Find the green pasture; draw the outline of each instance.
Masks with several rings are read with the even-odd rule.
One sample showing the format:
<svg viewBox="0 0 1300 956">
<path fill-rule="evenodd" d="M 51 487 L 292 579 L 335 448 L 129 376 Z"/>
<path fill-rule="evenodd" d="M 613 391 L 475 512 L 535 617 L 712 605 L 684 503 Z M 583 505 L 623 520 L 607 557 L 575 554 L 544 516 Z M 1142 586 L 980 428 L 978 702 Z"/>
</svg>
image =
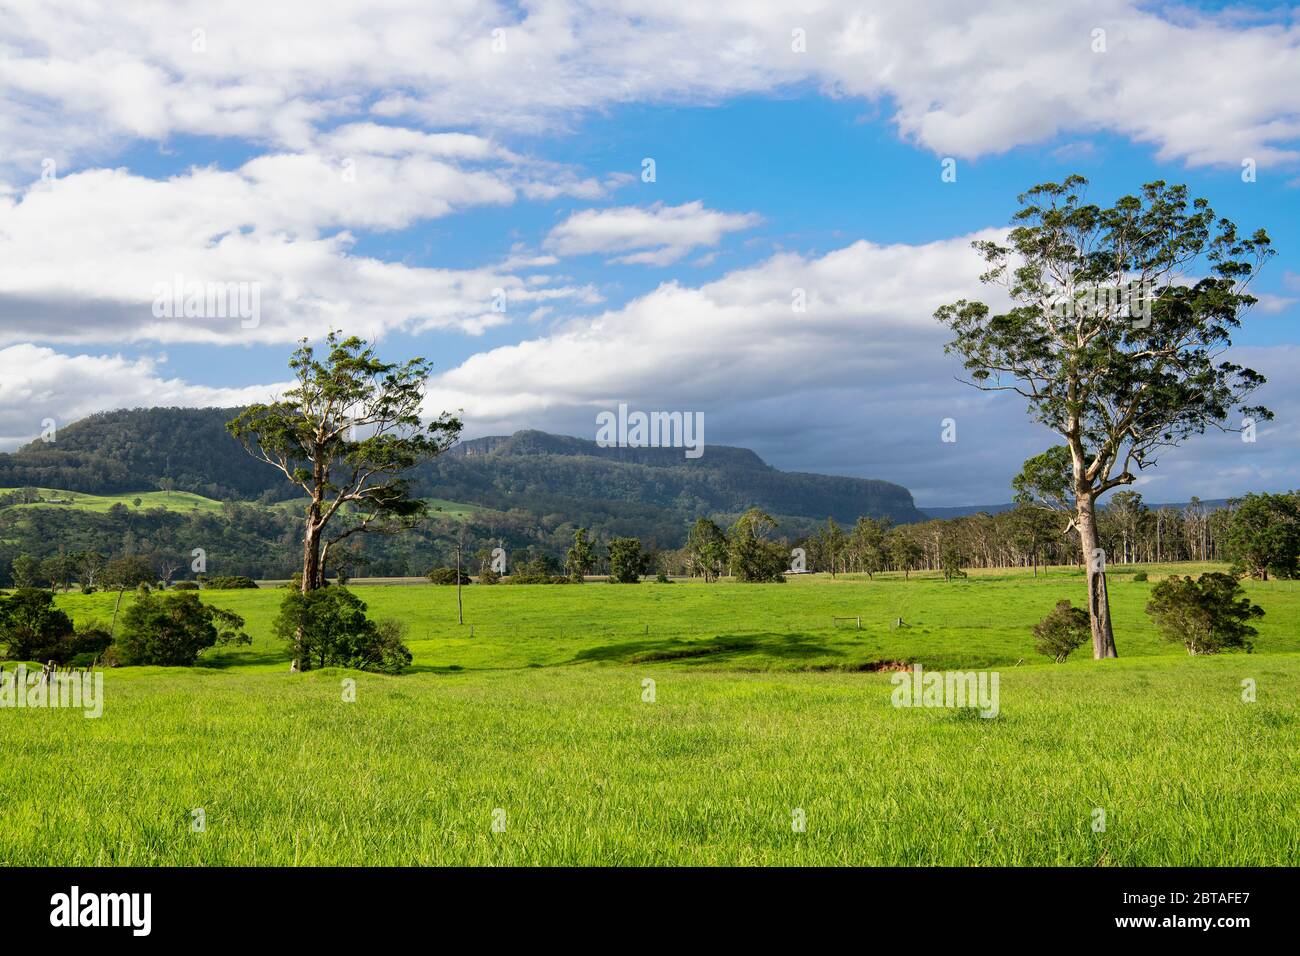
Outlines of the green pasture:
<svg viewBox="0 0 1300 956">
<path fill-rule="evenodd" d="M 216 652 L 193 669 L 121 668 L 106 672 L 104 716 L 89 720 L 76 711 L 0 709 L 0 864 L 843 864 L 1288 865 L 1300 854 L 1300 587 L 1291 582 L 1249 583 L 1248 592 L 1265 610 L 1254 652 L 1195 659 L 1159 640 L 1142 610 L 1151 584 L 1113 573 L 1109 584 L 1121 660 L 1050 665 L 1033 653 L 1030 629 L 1060 598 L 1082 599 L 1082 576 L 1055 568 L 1036 579 L 1024 572 L 988 573 L 949 583 L 928 575 L 793 579 L 785 585 L 674 584 L 464 587 L 465 625 L 457 624 L 455 587 L 357 587 L 374 616 L 406 620 L 416 667 L 398 678 L 335 670 L 289 674 L 285 650 L 268 635 L 280 590 L 203 592 L 203 598 L 244 614 L 255 644 Z M 999 716 L 985 720 L 968 708 L 895 708 L 890 674 L 869 669 L 880 661 L 918 662 L 931 669 L 993 669 L 1000 680 Z M 61 595 L 58 602 L 77 620 L 112 617 L 114 594 Z"/>
</svg>

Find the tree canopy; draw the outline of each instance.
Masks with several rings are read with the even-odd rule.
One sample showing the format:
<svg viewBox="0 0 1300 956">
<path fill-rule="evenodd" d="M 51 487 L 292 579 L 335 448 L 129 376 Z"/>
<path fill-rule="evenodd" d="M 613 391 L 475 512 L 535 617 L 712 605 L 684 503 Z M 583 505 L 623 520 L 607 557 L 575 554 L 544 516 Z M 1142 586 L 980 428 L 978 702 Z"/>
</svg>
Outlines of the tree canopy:
<svg viewBox="0 0 1300 956">
<path fill-rule="evenodd" d="M 1263 229 L 1244 237 L 1230 220 L 1217 216 L 1205 198 L 1189 199 L 1186 186 L 1155 181 L 1105 207 L 1086 201 L 1087 180 L 1078 175 L 1034 187 L 1022 196 L 1006 241 L 980 240 L 973 244 L 987 265 L 981 281 L 1000 287 L 1006 305 L 996 309 L 983 302 L 964 299 L 939 308 L 934 316 L 954 333 L 945 350 L 960 356 L 975 388 L 1016 393 L 1026 401 L 1030 415 L 1062 436 L 1069 466 L 1064 490 L 1058 478 L 1066 456 L 1053 449 L 1030 469 L 1044 498 L 1068 496 L 1088 570 L 1089 608 L 1095 657 L 1116 656 L 1105 588 L 1105 561 L 1097 542 L 1094 508 L 1100 494 L 1135 481 L 1137 471 L 1155 464 L 1161 452 L 1210 427 L 1231 430 L 1234 410 L 1248 420 L 1272 417 L 1266 408 L 1244 404 L 1265 378 L 1222 357 L 1245 310 L 1256 301 L 1246 290 L 1252 278 L 1274 251 Z"/>
</svg>

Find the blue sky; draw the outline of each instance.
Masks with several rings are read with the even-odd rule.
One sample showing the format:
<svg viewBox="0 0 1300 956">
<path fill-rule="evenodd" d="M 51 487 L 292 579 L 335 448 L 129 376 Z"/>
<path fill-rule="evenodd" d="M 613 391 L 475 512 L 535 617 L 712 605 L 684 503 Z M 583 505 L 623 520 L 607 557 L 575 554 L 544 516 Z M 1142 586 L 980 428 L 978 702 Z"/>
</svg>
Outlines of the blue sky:
<svg viewBox="0 0 1300 956">
<path fill-rule="evenodd" d="M 430 400 L 464 408 L 468 437 L 533 426 L 594 438 L 594 414 L 620 400 L 647 409 L 704 411 L 709 443 L 746 445 L 780 468 L 880 477 L 905 483 L 923 506 L 1002 502 L 1018 462 L 1051 442 L 1014 402 L 961 387 L 928 314 L 954 294 L 981 295 L 969 237 L 1005 225 L 1025 187 L 1081 172 L 1101 203 L 1157 178 L 1184 183 L 1245 229 L 1267 228 L 1279 252 L 1253 288 L 1261 298 L 1235 345 L 1274 381 L 1260 398 L 1280 413 L 1256 447 L 1213 435 L 1169 456 L 1139 487 L 1154 501 L 1294 486 L 1300 398 L 1287 373 L 1300 353 L 1300 103 L 1300 30 L 1290 7 L 1099 5 L 1091 14 L 991 4 L 981 13 L 941 1 L 884 6 L 871 23 L 831 2 L 806 13 L 726 5 L 706 24 L 676 3 L 633 18 L 613 4 L 602 18 L 564 3 L 458 6 L 421 36 L 405 20 L 314 23 L 310 6 L 284 5 L 254 24 L 240 7 L 188 6 L 150 21 L 106 7 L 73 16 L 28 8 L 0 26 L 0 48 L 10 53 L 0 131 L 15 146 L 0 173 L 0 438 L 9 448 L 56 422 L 118 405 L 235 403 L 269 395 L 285 378 L 285 358 L 299 334 L 318 339 L 331 324 L 373 335 L 392 358 L 423 353 L 439 369 Z M 254 330 L 226 321 L 154 321 L 148 310 L 154 285 L 177 274 L 207 282 L 257 282 L 263 311 Z M 789 289 L 806 285 L 818 303 L 805 320 L 788 318 Z M 956 445 L 937 443 L 940 418 L 959 421 Z M 487 305 L 495 286 L 509 288 L 505 314 Z M 806 30 L 807 53 L 788 50 L 791 30 Z M 940 181 L 943 158 L 957 159 L 957 182 Z M 1257 181 L 1243 182 L 1241 161 L 1256 160 Z M 1090 50 L 1097 24 L 1107 31 L 1105 51 Z M 265 46 L 288 23 L 295 42 Z M 643 158 L 654 158 L 656 181 L 641 181 Z"/>
<path fill-rule="evenodd" d="M 671 206 L 699 200 L 718 210 L 759 212 L 764 222 L 726 239 L 710 263 L 696 265 L 700 256 L 662 267 L 611 264 L 597 253 L 566 260 L 564 272 L 600 288 L 607 301 L 569 314 L 590 314 L 650 292 L 661 282 L 704 283 L 784 249 L 819 255 L 861 238 L 882 243 L 925 243 L 1006 223 L 1023 189 L 1077 172 L 1091 180 L 1090 194 L 1103 203 L 1156 179 L 1183 183 L 1243 227 L 1266 227 L 1278 252 L 1256 284 L 1259 291 L 1300 301 L 1300 217 L 1282 211 L 1300 212 L 1300 174 L 1242 182 L 1239 170 L 1157 162 L 1150 147 L 1113 136 L 1060 135 L 1049 141 L 961 164 L 956 183 L 940 182 L 938 157 L 899 139 L 885 113 L 803 91 L 774 99 L 751 97 L 707 107 L 634 106 L 584 121 L 577 129 L 553 140 L 532 136 L 506 140 L 510 146 L 594 173 L 624 172 L 637 178 L 602 202 L 538 201 L 470 211 L 396 230 L 359 233 L 355 253 L 416 265 L 467 269 L 506 258 L 517 241 L 536 246 L 562 216 L 581 209 L 660 202 Z M 252 385 L 273 379 L 284 370 L 283 349 L 231 351 L 182 346 L 168 349 L 170 370 L 192 381 L 213 385 Z M 510 325 L 475 336 L 452 333 L 389 336 L 385 345 L 396 354 L 422 350 L 445 368 L 493 346 L 518 342 L 535 329 Z M 218 140 L 170 145 L 171 156 L 154 148 L 131 155 L 128 165 L 144 176 L 167 177 L 198 163 L 233 169 L 250 157 L 247 147 Z M 1296 306 L 1278 314 L 1255 315 L 1237 340 L 1243 344 L 1297 343 Z M 656 159 L 657 182 L 640 182 L 641 159 Z M 120 348 L 111 338 L 99 345 Z"/>
</svg>

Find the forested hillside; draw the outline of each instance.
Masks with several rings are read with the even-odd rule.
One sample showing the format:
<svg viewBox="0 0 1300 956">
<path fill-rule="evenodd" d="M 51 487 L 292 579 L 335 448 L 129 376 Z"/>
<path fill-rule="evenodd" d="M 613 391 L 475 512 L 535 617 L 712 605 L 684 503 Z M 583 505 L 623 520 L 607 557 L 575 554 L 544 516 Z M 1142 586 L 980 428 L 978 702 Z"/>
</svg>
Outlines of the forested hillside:
<svg viewBox="0 0 1300 956">
<path fill-rule="evenodd" d="M 238 408 L 171 408 L 124 409 L 99 413 L 59 428 L 53 442 L 35 440 L 12 454 L 0 454 L 0 487 L 38 486 L 99 494 L 158 489 L 160 481 L 171 479 L 175 488 L 217 499 L 253 500 L 269 490 L 287 496 L 292 492 L 277 471 L 248 457 L 224 428 Z"/>
<path fill-rule="evenodd" d="M 740 512 L 751 506 L 786 515 L 851 522 L 859 516 L 889 517 L 897 523 L 922 520 L 906 488 L 885 481 L 784 472 L 769 466 L 750 450 L 710 445 L 702 458 L 686 461 L 680 449 L 602 448 L 592 441 L 525 430 L 509 437 L 476 439 L 454 447 L 450 453 L 415 470 L 412 476 L 417 493 L 504 510 L 523 509 L 540 515 L 560 510 L 579 523 L 587 513 L 624 512 L 629 520 L 642 521 L 665 509 L 692 518 L 701 514 Z M 238 409 L 153 408 L 105 412 L 60 428 L 55 442 L 34 441 L 13 454 L 0 454 L 0 487 L 38 486 L 97 494 L 153 490 L 169 479 L 174 488 L 220 499 L 277 501 L 299 494 L 276 470 L 247 456 L 224 427 Z"/>
<path fill-rule="evenodd" d="M 693 520 L 704 515 L 727 525 L 746 509 L 757 505 L 777 518 L 782 538 L 803 538 L 830 517 L 849 525 L 862 516 L 888 518 L 896 524 L 922 520 L 906 488 L 883 481 L 782 472 L 745 449 L 709 445 L 702 459 L 685 460 L 681 449 L 603 449 L 593 441 L 524 430 L 512 436 L 469 440 L 411 473 L 416 495 L 456 502 L 469 516 L 438 513 L 412 534 L 357 542 L 356 572 L 377 575 L 414 575 L 449 559 L 455 538 L 462 534 L 467 550 L 499 545 L 519 555 L 562 557 L 577 527 L 589 528 L 595 541 L 634 535 L 653 551 L 680 547 Z M 296 513 L 289 500 L 302 494 L 277 471 L 249 457 L 224 428 L 237 409 L 152 408 L 101 413 L 59 429 L 55 442 L 37 441 L 0 458 L 0 488 L 53 489 L 90 495 L 127 495 L 129 500 L 100 514 L 54 495 L 19 495 L 0 511 L 0 570 L 20 552 L 41 556 L 90 549 L 112 554 L 136 550 L 162 555 L 173 564 L 194 548 L 204 548 L 218 573 L 274 577 L 289 575 L 301 546 Z M 151 496 L 131 507 L 130 496 L 161 488 L 226 502 L 189 513 Z"/>
</svg>

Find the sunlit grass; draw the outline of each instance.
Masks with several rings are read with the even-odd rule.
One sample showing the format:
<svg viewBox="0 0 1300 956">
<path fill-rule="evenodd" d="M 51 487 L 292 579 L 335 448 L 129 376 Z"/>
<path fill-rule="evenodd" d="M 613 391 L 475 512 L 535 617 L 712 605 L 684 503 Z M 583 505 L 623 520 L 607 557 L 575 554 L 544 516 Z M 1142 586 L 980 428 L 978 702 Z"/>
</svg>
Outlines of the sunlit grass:
<svg viewBox="0 0 1300 956">
<path fill-rule="evenodd" d="M 374 614 L 407 619 L 417 672 L 393 678 L 333 670 L 289 675 L 284 651 L 268 635 L 280 591 L 204 592 L 204 598 L 245 613 L 256 642 L 189 670 L 119 669 L 107 673 L 104 717 L 87 720 L 77 712 L 0 710 L 0 862 L 15 864 L 1071 864 L 1292 864 L 1300 850 L 1300 640 L 1295 629 L 1300 591 L 1288 582 L 1248 586 L 1265 611 L 1256 653 L 1193 659 L 1157 638 L 1142 612 L 1149 586 L 1117 574 L 1111 581 L 1120 661 L 1039 664 L 1027 629 L 1061 597 L 1081 598 L 1083 579 L 1063 569 L 1038 578 L 1006 573 L 946 584 L 940 580 L 795 580 L 784 586 L 675 584 L 465 587 L 466 626 L 456 625 L 454 587 L 358 588 Z M 915 660 L 933 668 L 994 666 L 1000 673 L 1000 715 L 986 721 L 951 710 L 894 708 L 889 674 L 851 672 L 859 664 L 882 659 Z M 109 616 L 114 595 L 60 596 L 73 617 Z M 861 612 L 864 630 L 835 628 L 829 618 Z M 356 701 L 343 701 L 343 680 L 357 681 Z M 190 830 L 195 808 L 204 809 L 206 831 Z M 1257 701 L 1242 700 L 1245 679 L 1255 681 Z M 806 833 L 791 827 L 796 808 L 806 816 Z M 1106 813 L 1105 832 L 1092 829 L 1097 808 Z M 496 810 L 504 811 L 505 832 L 491 829 Z"/>
<path fill-rule="evenodd" d="M 181 491 L 145 491 L 100 495 L 45 488 L 36 489 L 46 501 L 8 506 L 17 509 L 46 508 L 72 508 L 105 514 L 114 504 L 120 504 L 130 509 L 137 510 L 161 509 L 179 512 L 219 512 L 222 508 L 221 502 L 193 493 Z M 14 488 L 0 488 L 0 494 L 21 490 Z M 49 499 L 57 499 L 59 503 L 49 503 Z M 140 505 L 134 504 L 138 498 Z"/>
</svg>

